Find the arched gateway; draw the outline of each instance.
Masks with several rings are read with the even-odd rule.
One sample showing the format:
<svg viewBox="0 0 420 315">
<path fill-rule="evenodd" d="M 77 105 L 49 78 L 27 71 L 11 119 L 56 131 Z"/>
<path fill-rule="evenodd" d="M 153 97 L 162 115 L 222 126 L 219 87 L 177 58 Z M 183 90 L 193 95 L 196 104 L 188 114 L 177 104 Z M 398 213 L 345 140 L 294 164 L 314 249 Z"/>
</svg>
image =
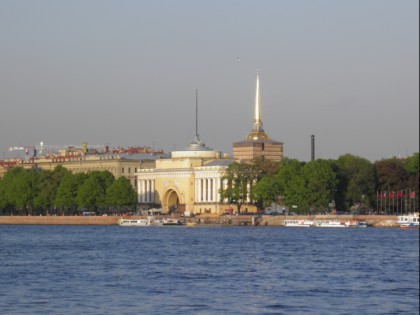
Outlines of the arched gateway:
<svg viewBox="0 0 420 315">
<path fill-rule="evenodd" d="M 162 205 L 165 210 L 173 212 L 184 212 L 185 210 L 185 205 L 181 204 L 180 203 L 179 193 L 174 189 L 168 189 L 165 193 L 163 199 Z"/>
</svg>

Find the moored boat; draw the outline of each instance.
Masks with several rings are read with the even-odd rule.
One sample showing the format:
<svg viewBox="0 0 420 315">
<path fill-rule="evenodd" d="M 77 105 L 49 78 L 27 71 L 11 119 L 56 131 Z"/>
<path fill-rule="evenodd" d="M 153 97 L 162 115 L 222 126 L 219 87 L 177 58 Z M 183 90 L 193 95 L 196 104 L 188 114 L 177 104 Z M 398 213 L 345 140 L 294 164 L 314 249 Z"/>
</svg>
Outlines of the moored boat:
<svg viewBox="0 0 420 315">
<path fill-rule="evenodd" d="M 183 225 L 183 222 L 178 219 L 172 218 L 165 218 L 161 220 L 162 224 L 162 225 L 166 226 L 170 225 L 168 226 L 176 226 Z"/>
<path fill-rule="evenodd" d="M 358 223 L 358 227 L 360 227 L 365 228 L 363 227 L 368 227 L 368 223 L 365 221 L 359 221 Z"/>
<path fill-rule="evenodd" d="M 315 221 L 314 226 L 319 227 L 336 228 L 346 227 L 346 225 L 338 221 L 332 220 L 318 220 L 320 221 Z"/>
<path fill-rule="evenodd" d="M 347 221 L 344 223 L 346 227 L 359 227 L 359 221 L 357 220 L 350 220 L 348 221 Z"/>
<path fill-rule="evenodd" d="M 152 221 L 149 219 L 134 219 L 122 218 L 118 220 L 118 224 L 121 226 L 148 226 L 152 225 Z"/>
<path fill-rule="evenodd" d="M 397 224 L 399 224 L 401 228 L 419 228 L 419 218 L 418 214 L 411 214 L 409 215 L 405 215 L 399 216 L 398 215 Z"/>
<path fill-rule="evenodd" d="M 310 227 L 314 225 L 314 221 L 306 219 L 303 219 L 299 220 L 284 220 L 284 226 L 289 227 Z"/>
</svg>

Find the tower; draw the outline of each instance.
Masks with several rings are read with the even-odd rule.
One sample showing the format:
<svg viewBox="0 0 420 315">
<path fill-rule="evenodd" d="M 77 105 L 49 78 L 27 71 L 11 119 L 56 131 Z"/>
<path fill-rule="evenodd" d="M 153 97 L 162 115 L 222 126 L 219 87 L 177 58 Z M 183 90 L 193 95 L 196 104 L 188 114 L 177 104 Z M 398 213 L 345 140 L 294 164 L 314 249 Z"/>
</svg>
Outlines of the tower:
<svg viewBox="0 0 420 315">
<path fill-rule="evenodd" d="M 269 160 L 280 161 L 283 157 L 283 143 L 277 141 L 271 140 L 266 132 L 264 131 L 261 113 L 260 79 L 259 71 L 257 71 L 256 86 L 256 90 L 254 110 L 253 128 L 244 141 L 237 142 L 233 144 L 233 158 L 241 161 L 252 160 L 256 158 L 264 158 Z"/>
</svg>

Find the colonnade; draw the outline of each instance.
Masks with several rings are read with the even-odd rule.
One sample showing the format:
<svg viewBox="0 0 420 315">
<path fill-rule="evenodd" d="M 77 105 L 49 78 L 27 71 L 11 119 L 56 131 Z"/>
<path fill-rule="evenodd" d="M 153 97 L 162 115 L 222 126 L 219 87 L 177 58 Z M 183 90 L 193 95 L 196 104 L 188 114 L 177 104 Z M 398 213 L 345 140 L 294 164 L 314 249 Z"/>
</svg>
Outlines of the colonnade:
<svg viewBox="0 0 420 315">
<path fill-rule="evenodd" d="M 221 191 L 227 186 L 227 181 L 223 180 L 219 177 L 215 177 L 211 178 L 195 178 L 194 199 L 194 203 L 214 203 L 221 202 Z M 137 187 L 138 197 L 138 202 L 142 204 L 151 204 L 155 203 L 155 179 L 139 179 Z M 227 202 L 226 197 L 222 202 Z M 250 191 L 250 185 L 248 185 L 248 191 Z M 247 201 L 249 201 L 249 197 Z"/>
<path fill-rule="evenodd" d="M 138 202 L 141 203 L 154 203 L 155 201 L 155 181 L 151 179 L 144 179 L 138 181 Z"/>
<path fill-rule="evenodd" d="M 223 181 L 219 178 L 195 178 L 195 197 L 194 202 L 220 202 L 220 190 L 223 189 Z"/>
</svg>

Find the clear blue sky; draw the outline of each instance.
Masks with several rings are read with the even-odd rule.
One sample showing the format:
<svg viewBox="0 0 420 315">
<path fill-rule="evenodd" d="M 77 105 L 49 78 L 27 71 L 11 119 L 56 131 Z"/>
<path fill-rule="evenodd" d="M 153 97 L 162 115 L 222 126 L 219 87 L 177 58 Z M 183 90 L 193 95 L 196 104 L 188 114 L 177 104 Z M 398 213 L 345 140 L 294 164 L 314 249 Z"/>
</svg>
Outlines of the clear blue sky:
<svg viewBox="0 0 420 315">
<path fill-rule="evenodd" d="M 263 127 L 273 140 L 284 142 L 286 156 L 304 161 L 310 160 L 310 134 L 316 135 L 316 157 L 335 159 L 344 154 L 351 153 L 373 161 L 419 151 L 419 2 L 415 0 L 357 0 L 339 1 L 301 0 L 248 1 L 244 0 L 179 1 L 16 1 L 0 0 L 0 158 L 8 157 L 7 148 L 14 145 L 54 144 L 108 144 L 112 146 L 147 145 L 169 151 L 187 146 L 195 134 L 195 89 L 199 89 L 199 135 L 208 147 L 230 153 L 234 142 L 243 140 L 252 128 L 256 72 L 260 68 Z"/>
</svg>

